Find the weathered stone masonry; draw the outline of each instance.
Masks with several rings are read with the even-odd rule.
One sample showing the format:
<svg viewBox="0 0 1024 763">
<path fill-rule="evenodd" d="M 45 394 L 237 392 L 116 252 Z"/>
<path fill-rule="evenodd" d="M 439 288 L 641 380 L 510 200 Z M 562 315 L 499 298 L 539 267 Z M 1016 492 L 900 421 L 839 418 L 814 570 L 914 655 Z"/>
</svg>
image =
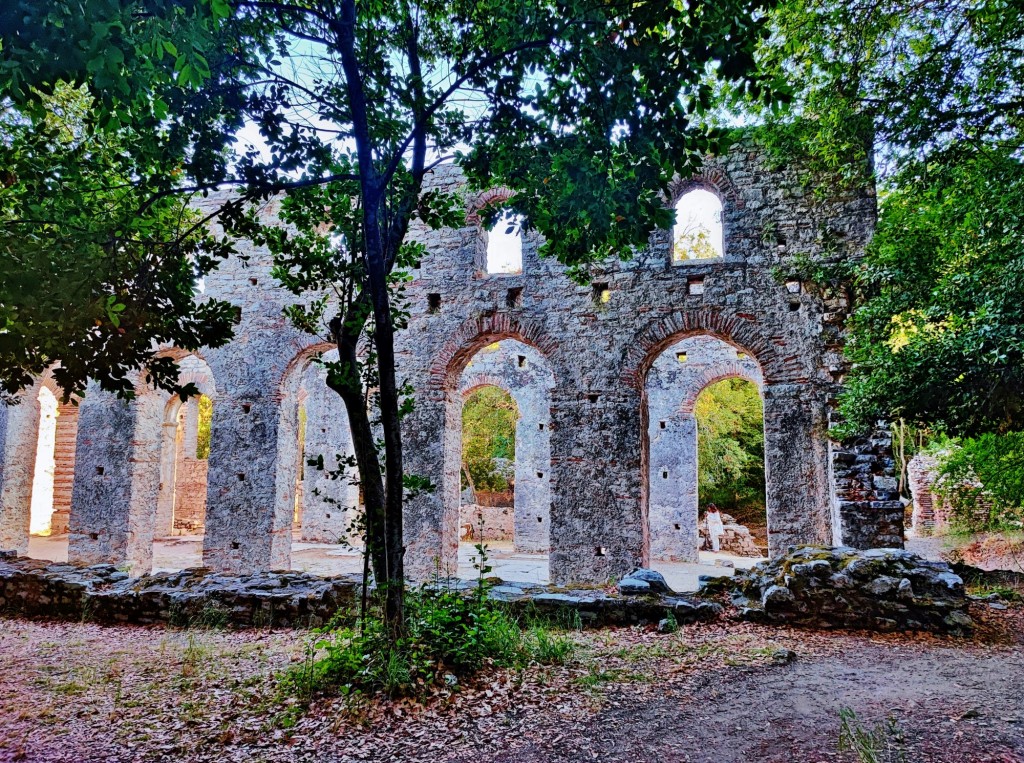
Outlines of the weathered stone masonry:
<svg viewBox="0 0 1024 763">
<path fill-rule="evenodd" d="M 630 260 L 594 268 L 588 286 L 572 282 L 557 263 L 539 258 L 537 236 L 525 234 L 522 274 L 486 274 L 486 235 L 472 217 L 463 229 L 414 230 L 428 250 L 405 293 L 413 314 L 399 341 L 399 377 L 415 387 L 416 411 L 404 421 L 407 471 L 430 477 L 440 488 L 411 502 L 405 518 L 409 574 L 422 579 L 440 567 L 454 570 L 458 540 L 461 407 L 469 364 L 481 349 L 503 339 L 527 345 L 550 379 L 538 388 L 548 402 L 528 414 L 547 436 L 533 472 L 551 494 L 547 525 L 553 581 L 603 581 L 647 563 L 652 553 L 684 558 L 692 539 L 661 534 L 673 511 L 648 482 L 655 460 L 667 458 L 650 426 L 662 416 L 661 405 L 684 416 L 686 394 L 675 403 L 655 393 L 660 358 L 681 342 L 709 335 L 737 352 L 701 378 L 741 375 L 760 384 L 764 403 L 769 548 L 773 556 L 795 542 L 900 545 L 901 534 L 887 481 L 893 467 L 884 442 L 864 442 L 851 451 L 828 441 L 829 408 L 844 370 L 835 329 L 845 305 L 825 302 L 798 282 L 778 282 L 794 254 L 818 252 L 822 235 L 838 241 L 846 256 L 859 257 L 874 225 L 874 198 L 870 190 L 821 202 L 789 169 L 772 169 L 752 145 L 741 145 L 674 188 L 675 198 L 696 185 L 712 190 L 724 203 L 724 257 L 673 264 L 668 230 L 653 236 L 650 247 Z M 242 316 L 235 340 L 225 347 L 181 357 L 182 367 L 214 402 L 205 517 L 204 564 L 218 571 L 237 572 L 288 568 L 299 464 L 297 405 L 306 403 L 307 446 L 347 452 L 344 409 L 338 400 L 305 382 L 316 355 L 329 348 L 290 326 L 280 310 L 294 298 L 272 284 L 267 253 L 252 250 L 206 278 L 205 292 L 238 304 Z M 168 417 L 168 396 L 140 387 L 138 400 L 125 404 L 91 387 L 80 407 L 71 519 L 71 561 L 129 563 L 135 573 L 150 569 L 161 483 L 161 434 Z M 23 550 L 28 536 L 21 519 L 32 493 L 23 455 L 30 450 L 31 405 L 0 411 L 4 469 L 0 473 L 0 545 Z M 323 537 L 345 533 L 348 513 L 308 508 L 309 484 L 300 489 L 303 519 Z M 446 165 L 433 172 L 433 185 L 456 190 L 462 185 L 457 169 Z"/>
</svg>

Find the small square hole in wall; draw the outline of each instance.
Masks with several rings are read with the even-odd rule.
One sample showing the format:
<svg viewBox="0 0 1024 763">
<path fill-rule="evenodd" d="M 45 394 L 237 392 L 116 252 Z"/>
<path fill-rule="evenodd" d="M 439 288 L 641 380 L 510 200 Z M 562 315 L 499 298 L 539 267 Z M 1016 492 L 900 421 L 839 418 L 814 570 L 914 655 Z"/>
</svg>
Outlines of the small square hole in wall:
<svg viewBox="0 0 1024 763">
<path fill-rule="evenodd" d="M 258 278 L 254 277 L 250 277 L 249 280 L 250 284 L 254 286 L 258 285 Z"/>
<path fill-rule="evenodd" d="M 519 368 L 525 368 L 527 365 L 527 357 L 520 355 L 517 358 L 517 364 Z"/>
<path fill-rule="evenodd" d="M 326 519 L 330 519 L 331 518 L 331 514 L 329 513 L 325 513 L 325 517 Z"/>
<path fill-rule="evenodd" d="M 91 540 L 98 540 L 100 534 L 96 533 L 90 533 L 89 536 Z"/>
<path fill-rule="evenodd" d="M 441 297 L 440 293 L 428 293 L 428 312 L 433 313 L 439 313 L 441 306 Z"/>
<path fill-rule="evenodd" d="M 234 323 L 239 323 L 242 319 L 242 307 L 237 305 L 232 307 L 232 310 Z"/>
<path fill-rule="evenodd" d="M 545 427 L 545 423 L 541 423 L 538 425 L 539 431 L 544 431 Z"/>
<path fill-rule="evenodd" d="M 593 283 L 593 298 L 595 303 L 600 304 L 606 304 L 610 302 L 611 296 L 609 285 L 608 283 Z"/>
<path fill-rule="evenodd" d="M 539 479 L 543 479 L 544 475 L 544 473 L 542 472 L 536 472 L 536 474 Z"/>
<path fill-rule="evenodd" d="M 693 295 L 702 295 L 704 292 L 704 278 L 699 279 L 690 279 L 688 282 L 688 294 Z"/>
<path fill-rule="evenodd" d="M 662 478 L 664 479 L 668 479 L 669 474 L 668 471 L 664 471 L 663 469 L 662 474 Z"/>
<path fill-rule="evenodd" d="M 241 407 L 242 407 L 242 409 L 245 414 L 249 414 L 250 413 L 252 408 L 252 404 L 250 403 L 243 403 Z"/>
<path fill-rule="evenodd" d="M 675 524 L 674 527 L 676 531 L 677 531 L 681 530 L 681 526 L 679 524 Z"/>
<path fill-rule="evenodd" d="M 97 466 L 96 469 L 96 474 L 101 477 L 104 473 L 105 469 L 103 466 Z"/>
<path fill-rule="evenodd" d="M 520 308 L 522 304 L 523 287 L 514 287 L 507 290 L 506 301 L 506 306 L 511 309 Z"/>
<path fill-rule="evenodd" d="M 667 422 L 665 421 L 660 421 L 659 424 L 659 428 L 664 430 L 665 428 L 666 430 Z"/>
<path fill-rule="evenodd" d="M 688 356 L 686 352 L 676 352 L 676 359 L 678 363 L 684 363 L 688 361 Z"/>
<path fill-rule="evenodd" d="M 231 549 L 233 550 L 237 550 L 241 547 L 240 546 L 239 542 L 232 542 L 231 545 Z"/>
<path fill-rule="evenodd" d="M 792 312 L 799 311 L 802 303 L 798 300 L 794 300 L 789 302 L 789 310 Z"/>
<path fill-rule="evenodd" d="M 599 395 L 594 393 L 592 393 L 587 395 L 587 397 L 590 403 L 597 403 L 599 399 Z"/>
<path fill-rule="evenodd" d="M 595 550 L 595 555 L 599 557 L 603 557 L 606 555 L 606 551 L 605 547 L 596 547 Z"/>
<path fill-rule="evenodd" d="M 245 481 L 245 474 L 243 473 L 238 473 L 236 476 L 239 481 Z"/>
<path fill-rule="evenodd" d="M 538 523 L 543 523 L 543 518 L 538 516 L 537 519 Z"/>
</svg>

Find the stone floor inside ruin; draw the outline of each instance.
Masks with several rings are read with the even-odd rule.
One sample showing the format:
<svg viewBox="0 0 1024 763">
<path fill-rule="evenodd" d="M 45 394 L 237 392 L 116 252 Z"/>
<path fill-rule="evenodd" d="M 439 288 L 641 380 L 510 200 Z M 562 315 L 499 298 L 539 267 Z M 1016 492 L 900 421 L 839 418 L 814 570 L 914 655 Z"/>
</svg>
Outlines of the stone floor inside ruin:
<svg viewBox="0 0 1024 763">
<path fill-rule="evenodd" d="M 292 544 L 292 569 L 325 576 L 361 572 L 362 559 L 357 550 L 335 544 L 303 542 L 297 539 Z M 692 563 L 656 561 L 652 566 L 663 574 L 670 585 L 677 591 L 697 591 L 699 575 L 730 576 L 734 568 L 750 567 L 761 559 L 701 551 L 699 564 Z M 488 543 L 490 573 L 508 582 L 549 583 L 547 555 L 516 552 L 510 542 L 495 541 Z M 202 536 L 195 535 L 158 539 L 154 545 L 154 571 L 171 571 L 201 566 Z M 30 537 L 27 557 L 62 562 L 67 560 L 68 536 L 34 536 Z M 478 575 L 474 563 L 476 549 L 472 544 L 461 543 L 459 553 L 459 578 L 472 579 Z"/>
</svg>

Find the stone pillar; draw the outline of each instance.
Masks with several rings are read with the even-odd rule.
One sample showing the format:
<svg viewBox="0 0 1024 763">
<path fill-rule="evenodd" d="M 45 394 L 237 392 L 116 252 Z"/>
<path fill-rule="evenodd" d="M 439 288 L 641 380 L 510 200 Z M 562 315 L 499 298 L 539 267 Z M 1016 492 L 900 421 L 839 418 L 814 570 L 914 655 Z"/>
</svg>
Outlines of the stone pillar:
<svg viewBox="0 0 1024 763">
<path fill-rule="evenodd" d="M 645 561 L 647 554 L 646 522 L 642 514 L 644 482 L 642 475 L 647 466 L 641 456 L 647 417 L 638 392 L 622 387 L 613 391 L 603 390 L 584 393 L 556 390 L 553 396 L 551 442 L 553 482 L 550 570 L 554 584 L 573 582 L 604 582 L 613 577 L 623 577 Z"/>
<path fill-rule="evenodd" d="M 287 570 L 290 566 L 291 537 L 297 462 L 297 405 L 287 401 L 280 404 L 275 397 L 235 389 L 217 397 L 213 406 L 211 448 L 208 464 L 207 506 L 203 556 L 203 565 L 214 570 L 238 574 L 248 574 L 262 570 Z M 251 390 L 261 386 L 253 383 Z"/>
<path fill-rule="evenodd" d="M 828 458 L 827 415 L 822 396 L 809 384 L 767 384 L 764 389 L 766 500 L 770 558 L 784 554 L 789 546 L 810 543 L 826 545 L 832 543 Z"/>
<path fill-rule="evenodd" d="M 550 545 L 551 471 L 550 427 L 550 405 L 547 398 L 547 389 L 520 389 L 515 396 L 520 416 L 516 426 L 515 461 L 514 524 L 514 546 L 517 551 L 548 553 Z"/>
<path fill-rule="evenodd" d="M 171 536 L 173 532 L 174 509 L 181 434 L 179 419 L 180 412 L 172 402 L 162 419 L 160 439 L 161 445 L 160 480 L 154 529 L 156 537 L 162 538 Z"/>
<path fill-rule="evenodd" d="M 457 569 L 462 421 L 461 417 L 462 395 L 455 389 L 443 393 L 417 392 L 414 413 L 403 420 L 403 455 L 406 474 L 427 478 L 435 487 L 434 491 L 422 493 L 407 502 L 404 517 L 405 569 L 408 579 L 427 581 L 436 573 L 455 576 Z"/>
<path fill-rule="evenodd" d="M 834 543 L 862 549 L 882 547 L 903 548 L 904 508 L 899 498 L 889 431 L 880 426 L 871 435 L 840 444 L 831 442 L 831 465 L 833 511 Z"/>
<path fill-rule="evenodd" d="M 78 564 L 112 563 L 126 565 L 134 576 L 151 571 L 156 501 L 160 483 L 160 441 L 164 396 L 156 393 L 141 394 L 131 402 L 121 400 L 93 385 L 80 407 L 76 465 L 72 502 L 69 544 L 69 561 Z"/>
<path fill-rule="evenodd" d="M 28 547 L 31 497 L 38 439 L 39 419 L 38 384 L 21 395 L 19 404 L 10 406 L 0 404 L 0 482 L 0 550 L 14 550 L 21 554 L 26 553 Z"/>
<path fill-rule="evenodd" d="M 698 524 L 698 492 L 697 425 L 696 416 L 689 412 L 654 410 L 653 401 L 648 428 L 650 460 L 649 471 L 649 499 L 650 555 L 652 559 L 691 562 L 697 562 L 699 545 Z"/>
<path fill-rule="evenodd" d="M 307 396 L 305 401 L 306 419 L 304 456 L 302 460 L 303 480 L 301 500 L 302 510 L 301 538 L 305 541 L 331 543 L 354 540 L 348 531 L 358 512 L 358 486 L 350 483 L 359 474 L 350 469 L 342 479 L 329 479 L 326 474 L 337 469 L 341 460 L 354 456 L 348 419 L 344 403 L 336 392 L 327 387 L 324 372 L 311 374 L 310 383 L 306 384 Z M 308 465 L 308 460 L 315 460 L 323 455 L 324 470 Z"/>
</svg>

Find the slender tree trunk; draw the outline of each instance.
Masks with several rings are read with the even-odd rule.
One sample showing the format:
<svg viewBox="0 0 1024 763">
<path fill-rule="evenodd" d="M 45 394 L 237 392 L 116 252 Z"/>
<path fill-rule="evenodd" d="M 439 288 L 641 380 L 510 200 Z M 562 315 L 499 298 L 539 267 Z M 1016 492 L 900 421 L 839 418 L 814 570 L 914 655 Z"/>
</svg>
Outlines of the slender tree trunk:
<svg viewBox="0 0 1024 763">
<path fill-rule="evenodd" d="M 340 376 L 329 381 L 332 389 L 339 394 L 345 405 L 352 436 L 354 453 L 362 488 L 366 526 L 365 544 L 379 585 L 387 580 L 387 566 L 384 538 L 385 489 L 382 478 L 381 465 L 370 418 L 366 407 L 356 352 L 358 333 L 346 327 L 341 318 L 333 320 L 331 327 L 339 350 Z"/>
<path fill-rule="evenodd" d="M 397 637 L 404 631 L 404 540 L 403 536 L 404 474 L 399 411 L 400 402 L 396 379 L 393 320 L 387 279 L 388 271 L 383 238 L 380 233 L 378 209 L 368 203 L 365 214 L 368 286 L 374 314 L 375 348 L 377 355 L 380 413 L 384 439 L 385 462 L 384 507 L 384 522 L 383 533 L 386 569 L 385 594 L 385 616 L 392 633 Z"/>
</svg>

